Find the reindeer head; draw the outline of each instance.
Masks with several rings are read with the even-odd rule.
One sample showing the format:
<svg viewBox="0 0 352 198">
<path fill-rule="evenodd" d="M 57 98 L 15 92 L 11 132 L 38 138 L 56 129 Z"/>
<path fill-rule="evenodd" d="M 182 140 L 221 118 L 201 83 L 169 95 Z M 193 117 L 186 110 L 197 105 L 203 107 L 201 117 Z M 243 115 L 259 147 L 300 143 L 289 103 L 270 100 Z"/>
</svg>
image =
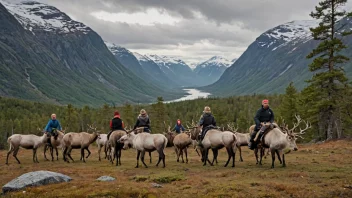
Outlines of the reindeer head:
<svg viewBox="0 0 352 198">
<path fill-rule="evenodd" d="M 124 145 L 123 148 L 125 150 L 126 150 L 132 147 L 133 145 L 133 140 L 136 135 L 132 132 L 134 132 L 134 130 L 130 131 L 128 131 L 127 134 L 122 136 L 117 142 L 118 143 L 120 143 Z"/>
<path fill-rule="evenodd" d="M 290 146 L 289 146 L 291 150 L 298 150 L 297 147 L 296 143 L 297 137 L 304 139 L 302 136 L 303 135 L 304 135 L 307 130 L 311 128 L 311 124 L 307 121 L 303 120 L 299 115 L 295 115 L 296 120 L 297 118 L 297 123 L 294 123 L 294 124 L 293 128 L 289 129 L 287 124 L 283 124 L 281 127 L 283 132 L 286 133 L 287 133 L 287 137 L 286 137 L 288 141 Z M 305 123 L 306 127 L 303 129 L 299 128 L 300 131 L 299 132 L 295 132 L 295 131 L 299 126 L 302 122 Z"/>
<path fill-rule="evenodd" d="M 196 140 L 197 140 L 198 136 L 198 135 L 200 132 L 202 128 L 201 126 L 197 126 L 199 125 L 197 124 L 192 120 L 191 126 L 190 127 L 187 122 L 187 126 L 187 130 L 189 130 L 191 135 L 191 139 Z"/>
</svg>

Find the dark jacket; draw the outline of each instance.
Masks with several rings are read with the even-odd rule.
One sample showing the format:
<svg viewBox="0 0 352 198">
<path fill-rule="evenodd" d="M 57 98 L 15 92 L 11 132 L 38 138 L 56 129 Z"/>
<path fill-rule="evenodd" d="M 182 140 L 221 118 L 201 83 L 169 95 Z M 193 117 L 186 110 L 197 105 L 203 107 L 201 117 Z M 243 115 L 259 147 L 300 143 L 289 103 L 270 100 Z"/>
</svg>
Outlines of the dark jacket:
<svg viewBox="0 0 352 198">
<path fill-rule="evenodd" d="M 134 129 L 138 128 L 139 127 L 144 127 L 150 129 L 150 121 L 148 115 L 144 116 L 142 116 L 140 115 L 137 120 L 136 125 L 135 123 Z"/>
<path fill-rule="evenodd" d="M 216 122 L 214 116 L 210 113 L 205 113 L 201 118 L 199 124 L 201 126 L 203 126 L 203 129 L 206 127 L 211 125 L 216 126 Z"/>
<path fill-rule="evenodd" d="M 110 122 L 110 128 L 112 131 L 119 130 L 124 130 L 124 124 L 122 120 L 121 120 L 119 116 L 115 116 Z"/>
<path fill-rule="evenodd" d="M 182 131 L 180 130 L 185 131 L 185 129 L 182 124 L 178 125 L 177 123 L 175 126 L 171 131 L 174 131 L 175 129 L 176 133 L 180 133 Z"/>
<path fill-rule="evenodd" d="M 257 129 L 261 127 L 261 122 L 268 122 L 273 123 L 274 121 L 274 113 L 270 108 L 266 109 L 265 110 L 262 106 L 257 112 L 254 118 L 254 119 L 256 126 Z"/>
<path fill-rule="evenodd" d="M 58 120 L 53 120 L 51 118 L 45 128 L 45 129 L 46 132 L 50 132 L 51 133 L 53 128 L 54 128 L 61 131 L 62 129 L 62 128 Z"/>
</svg>

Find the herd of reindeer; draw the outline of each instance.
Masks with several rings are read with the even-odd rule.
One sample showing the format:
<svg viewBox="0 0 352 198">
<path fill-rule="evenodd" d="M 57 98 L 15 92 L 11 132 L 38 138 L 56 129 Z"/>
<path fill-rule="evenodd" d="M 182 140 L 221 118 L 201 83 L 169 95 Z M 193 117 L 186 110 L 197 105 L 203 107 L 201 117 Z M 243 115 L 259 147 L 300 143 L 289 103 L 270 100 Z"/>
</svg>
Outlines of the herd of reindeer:
<svg viewBox="0 0 352 198">
<path fill-rule="evenodd" d="M 208 163 L 211 165 L 218 163 L 217 158 L 219 149 L 226 148 L 228 157 L 225 168 L 229 163 L 232 158 L 232 167 L 235 167 L 235 153 L 238 148 L 240 155 L 240 161 L 243 161 L 241 149 L 242 146 L 247 146 L 250 140 L 250 136 L 254 129 L 255 125 L 250 127 L 248 133 L 239 133 L 233 124 L 229 124 L 225 127 L 210 129 L 205 135 L 202 141 L 199 140 L 199 133 L 203 130 L 192 121 L 185 132 L 178 134 L 170 131 L 170 126 L 167 131 L 162 134 L 152 134 L 143 132 L 143 128 L 138 128 L 134 130 L 117 130 L 112 132 L 109 139 L 107 139 L 107 134 L 100 134 L 95 127 L 89 125 L 89 130 L 93 131 L 92 133 L 84 132 L 77 133 L 73 132 L 57 131 L 57 136 L 50 136 L 51 140 L 51 144 L 47 144 L 48 136 L 45 132 L 43 136 L 14 134 L 8 138 L 9 148 L 7 155 L 6 164 L 11 153 L 20 165 L 17 155 L 20 147 L 33 150 L 33 162 L 38 164 L 37 149 L 44 145 L 44 157 L 47 161 L 46 153 L 49 149 L 51 157 L 54 162 L 54 151 L 56 151 L 56 160 L 58 160 L 58 148 L 62 149 L 64 161 L 69 163 L 70 160 L 74 161 L 71 155 L 72 149 L 81 149 L 81 156 L 80 160 L 84 162 L 91 154 L 89 147 L 92 143 L 96 142 L 98 149 L 99 161 L 101 161 L 101 150 L 104 149 L 105 157 L 113 164 L 116 159 L 116 166 L 121 165 L 121 157 L 122 151 L 132 147 L 136 149 L 137 153 L 137 161 L 136 168 L 138 168 L 140 160 L 147 169 L 147 166 L 144 160 L 145 153 L 149 152 L 150 162 L 152 164 L 151 152 L 157 151 L 159 155 L 159 159 L 156 166 L 162 161 L 165 168 L 165 159 L 164 148 L 174 146 L 178 163 L 181 156 L 182 163 L 184 163 L 183 153 L 188 164 L 187 148 L 192 147 L 201 158 L 204 166 Z M 281 165 L 286 166 L 285 159 L 285 154 L 289 152 L 298 150 L 295 140 L 306 132 L 312 126 L 297 115 L 296 116 L 297 121 L 291 129 L 285 124 L 280 125 L 274 124 L 274 127 L 269 127 L 264 133 L 258 141 L 258 133 L 255 141 L 259 142 L 257 147 L 254 151 L 257 164 L 262 164 L 262 158 L 271 153 L 272 159 L 272 164 L 271 168 L 274 168 L 275 154 L 276 154 Z M 213 158 L 210 162 L 208 155 L 211 149 L 213 153 Z M 304 129 L 299 128 L 302 123 L 306 124 Z M 85 157 L 85 149 L 89 154 Z M 300 132 L 295 132 L 298 128 Z"/>
</svg>

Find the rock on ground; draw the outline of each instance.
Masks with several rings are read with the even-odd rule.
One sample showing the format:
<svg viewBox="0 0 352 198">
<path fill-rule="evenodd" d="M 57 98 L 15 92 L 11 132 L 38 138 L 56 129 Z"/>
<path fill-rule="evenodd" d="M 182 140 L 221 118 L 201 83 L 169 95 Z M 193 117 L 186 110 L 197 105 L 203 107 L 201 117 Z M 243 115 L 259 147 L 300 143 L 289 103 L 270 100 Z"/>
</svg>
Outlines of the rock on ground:
<svg viewBox="0 0 352 198">
<path fill-rule="evenodd" d="M 163 186 L 159 184 L 155 183 L 150 184 L 153 186 L 151 187 L 158 188 L 162 188 Z"/>
<path fill-rule="evenodd" d="M 24 188 L 34 186 L 38 186 L 50 184 L 65 182 L 68 182 L 72 180 L 69 176 L 63 175 L 64 174 L 48 171 L 36 171 L 34 172 L 30 172 L 22 175 L 6 184 L 2 187 L 2 192 L 4 193 L 12 191 L 16 191 Z"/>
<path fill-rule="evenodd" d="M 114 181 L 115 179 L 115 178 L 108 176 L 102 176 L 100 177 L 96 180 L 103 181 Z"/>
</svg>

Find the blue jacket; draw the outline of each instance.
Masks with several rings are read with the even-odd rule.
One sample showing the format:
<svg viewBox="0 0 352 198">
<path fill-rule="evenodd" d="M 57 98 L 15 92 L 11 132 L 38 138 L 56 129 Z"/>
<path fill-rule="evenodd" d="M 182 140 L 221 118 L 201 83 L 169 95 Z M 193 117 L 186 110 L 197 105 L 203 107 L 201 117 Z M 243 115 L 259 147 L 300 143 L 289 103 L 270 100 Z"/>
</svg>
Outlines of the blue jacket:
<svg viewBox="0 0 352 198">
<path fill-rule="evenodd" d="M 58 120 L 51 120 L 51 118 L 45 128 L 45 131 L 48 132 L 52 132 L 52 129 L 55 128 L 59 130 L 62 130 L 61 126 Z"/>
<path fill-rule="evenodd" d="M 181 125 L 183 124 L 179 125 L 176 124 L 172 131 L 174 131 L 175 129 L 176 133 L 180 133 L 181 131 L 182 128 L 182 131 L 185 131 L 185 128 Z"/>
</svg>

